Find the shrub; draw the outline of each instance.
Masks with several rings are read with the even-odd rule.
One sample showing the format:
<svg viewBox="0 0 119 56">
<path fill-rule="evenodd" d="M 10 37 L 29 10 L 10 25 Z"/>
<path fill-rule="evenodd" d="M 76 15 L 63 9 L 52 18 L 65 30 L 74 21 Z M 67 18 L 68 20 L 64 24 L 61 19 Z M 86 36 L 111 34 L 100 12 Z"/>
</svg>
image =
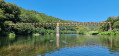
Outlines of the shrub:
<svg viewBox="0 0 119 56">
<path fill-rule="evenodd" d="M 16 33 L 10 33 L 9 36 L 10 39 L 14 39 L 16 35 L 14 34 Z"/>
</svg>

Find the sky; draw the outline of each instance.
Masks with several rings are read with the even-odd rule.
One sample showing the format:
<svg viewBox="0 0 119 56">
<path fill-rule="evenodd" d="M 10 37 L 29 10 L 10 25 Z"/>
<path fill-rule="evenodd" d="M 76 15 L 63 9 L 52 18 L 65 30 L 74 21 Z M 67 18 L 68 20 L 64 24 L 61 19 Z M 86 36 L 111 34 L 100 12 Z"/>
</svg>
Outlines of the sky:
<svg viewBox="0 0 119 56">
<path fill-rule="evenodd" d="M 67 20 L 82 22 L 99 22 L 107 20 L 107 18 L 111 16 L 111 17 L 115 16 L 119 16 L 119 0 L 4 0 L 7 2 L 14 3 L 19 6 L 25 9 L 30 10 L 35 10 L 41 13 L 45 13 L 47 15 L 62 19 Z"/>
</svg>

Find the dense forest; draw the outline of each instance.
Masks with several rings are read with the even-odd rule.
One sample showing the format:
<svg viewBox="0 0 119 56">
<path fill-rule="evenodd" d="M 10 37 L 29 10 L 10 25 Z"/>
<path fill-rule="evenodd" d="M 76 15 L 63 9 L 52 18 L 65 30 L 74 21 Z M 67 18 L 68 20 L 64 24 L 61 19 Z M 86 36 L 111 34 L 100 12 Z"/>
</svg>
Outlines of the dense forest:
<svg viewBox="0 0 119 56">
<path fill-rule="evenodd" d="M 110 17 L 104 22 L 111 22 L 112 30 L 108 31 L 109 26 L 107 26 L 105 25 L 100 27 L 100 33 L 98 34 L 105 35 L 119 35 L 119 16 L 115 17 Z"/>
<path fill-rule="evenodd" d="M 20 7 L 15 4 L 11 3 L 7 3 L 3 0 L 0 0 L 0 35 L 5 35 L 10 33 L 14 33 L 20 35 L 26 35 L 35 33 L 46 34 L 52 34 L 56 33 L 56 28 L 54 27 L 19 27 L 21 28 L 10 27 L 9 24 L 14 23 L 55 23 L 60 21 L 61 22 L 70 22 L 72 21 L 61 20 L 61 19 L 46 15 L 47 14 L 36 12 L 38 11 L 30 10 L 26 10 Z M 94 30 L 92 30 L 86 27 L 79 27 L 81 26 L 77 27 L 61 27 L 60 32 L 63 33 L 73 33 L 84 34 L 91 31 L 95 31 L 101 34 L 101 35 L 104 34 L 109 34 L 107 35 L 114 34 L 118 34 L 119 32 L 118 33 L 119 27 L 119 17 L 110 17 L 104 22 L 111 22 L 112 27 L 112 31 L 109 32 L 108 30 L 109 26 L 107 25 L 106 25 L 99 27 L 95 27 L 95 29 L 91 28 Z"/>
<path fill-rule="evenodd" d="M 13 23 L 51 23 L 51 22 L 55 23 L 59 21 L 62 22 L 69 22 L 71 21 L 61 20 L 61 19 L 46 15 L 47 14 L 36 12 L 38 11 L 30 10 L 26 10 L 20 7 L 15 4 L 11 3 L 7 3 L 3 0 L 0 0 L 0 34 L 3 35 L 7 34 L 11 32 L 13 32 L 17 34 L 31 34 L 36 32 L 39 33 L 43 34 L 46 33 L 55 33 L 55 28 L 51 28 L 50 26 L 50 28 L 46 27 L 36 27 L 38 28 L 33 27 L 27 28 L 29 27 L 14 28 L 10 28 L 8 25 L 8 24 Z M 65 33 L 70 32 L 71 33 L 75 33 L 75 31 L 71 31 L 72 29 L 75 30 L 74 28 L 68 27 L 62 27 L 61 29 L 62 31 L 60 32 Z M 63 30 L 69 30 L 67 32 Z"/>
</svg>

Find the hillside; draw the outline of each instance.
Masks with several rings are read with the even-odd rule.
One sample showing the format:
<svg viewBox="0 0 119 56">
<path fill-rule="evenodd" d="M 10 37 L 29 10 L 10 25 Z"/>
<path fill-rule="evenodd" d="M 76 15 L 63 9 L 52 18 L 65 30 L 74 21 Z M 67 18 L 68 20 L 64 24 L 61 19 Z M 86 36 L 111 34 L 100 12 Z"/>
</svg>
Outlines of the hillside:
<svg viewBox="0 0 119 56">
<path fill-rule="evenodd" d="M 55 33 L 55 28 L 50 28 L 46 27 L 38 28 L 40 27 L 36 28 L 39 30 L 34 30 L 35 28 L 34 27 L 28 28 L 11 28 L 7 25 L 10 23 L 51 23 L 51 22 L 55 23 L 60 21 L 61 22 L 70 22 L 72 21 L 61 20 L 61 19 L 46 15 L 47 14 L 36 12 L 38 11 L 30 10 L 26 10 L 20 7 L 15 4 L 11 3 L 7 3 L 3 0 L 0 0 L 0 34 L 7 34 L 11 32 L 10 30 L 12 29 L 12 32 L 14 32 L 18 34 L 25 34 L 23 33 L 27 34 L 37 32 L 38 33 L 42 33 L 40 32 L 45 33 L 46 32 L 51 33 L 51 32 Z"/>
<path fill-rule="evenodd" d="M 69 21 L 58 19 L 60 18 L 54 18 L 56 17 L 49 16 L 43 13 L 40 13 L 36 11 L 32 10 L 26 10 L 22 8 L 20 8 L 21 13 L 20 16 L 21 22 L 33 22 L 46 23 L 46 22 L 49 23 L 54 22 L 58 22 L 60 20 L 62 22 L 67 22 Z"/>
</svg>

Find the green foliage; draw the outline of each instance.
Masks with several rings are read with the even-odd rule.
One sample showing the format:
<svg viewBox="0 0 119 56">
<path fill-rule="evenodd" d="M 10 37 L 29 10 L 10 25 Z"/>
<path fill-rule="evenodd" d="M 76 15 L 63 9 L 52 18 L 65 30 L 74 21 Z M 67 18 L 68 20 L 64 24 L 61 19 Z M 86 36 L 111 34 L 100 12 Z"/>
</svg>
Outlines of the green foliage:
<svg viewBox="0 0 119 56">
<path fill-rule="evenodd" d="M 16 5 L 12 3 L 7 3 L 3 0 L 0 0 L 0 25 L 1 31 L 0 32 L 3 36 L 4 35 L 6 31 L 7 33 L 9 29 L 8 23 L 9 25 L 10 21 L 15 23 L 19 21 L 20 19 L 19 18 L 20 12 L 21 14 L 19 7 Z"/>
<path fill-rule="evenodd" d="M 37 11 L 31 10 L 26 10 L 22 8 L 20 8 L 21 12 L 21 15 L 20 16 L 21 22 L 28 23 L 35 23 L 33 22 L 38 23 L 45 23 L 58 22 L 60 20 L 62 22 L 68 22 L 63 20 L 50 16 L 48 16 L 42 13 L 38 13 Z"/>
<path fill-rule="evenodd" d="M 119 21 L 115 22 L 114 21 L 113 28 L 119 29 Z"/>
<path fill-rule="evenodd" d="M 99 35 L 114 35 L 114 33 L 112 32 L 103 32 L 99 33 Z"/>
<path fill-rule="evenodd" d="M 116 21 L 116 17 L 109 17 L 106 22 L 109 22 L 114 23 Z"/>
<path fill-rule="evenodd" d="M 112 27 L 112 30 L 118 29 L 119 30 L 119 16 L 118 17 L 110 17 L 107 19 L 107 21 L 104 22 L 111 22 L 111 27 Z M 99 34 L 104 34 L 104 35 L 107 34 L 107 35 L 113 34 L 112 32 L 109 32 L 108 30 L 109 30 L 109 28 L 110 26 L 109 25 L 104 25 L 100 27 L 99 30 L 100 32 L 103 32 Z M 108 32 L 105 32 L 105 31 L 108 31 Z M 115 32 L 114 32 L 115 33 Z"/>
<path fill-rule="evenodd" d="M 21 17 L 21 22 L 28 23 L 33 23 L 36 22 L 34 23 L 39 22 L 43 22 L 43 20 L 39 14 L 34 11 L 25 10 L 21 8 L 21 12 L 20 19 Z"/>
<path fill-rule="evenodd" d="M 19 21 L 19 16 L 21 12 L 18 6 L 12 3 L 2 3 L 0 8 L 1 8 L 4 13 L 5 18 L 4 16 L 5 20 L 4 18 L 3 22 L 7 20 L 10 21 L 16 22 Z"/>
<path fill-rule="evenodd" d="M 9 36 L 10 39 L 14 39 L 16 35 L 14 34 L 16 33 L 10 33 Z"/>
<path fill-rule="evenodd" d="M 108 26 L 106 25 L 104 25 L 100 27 L 99 30 L 100 32 L 107 31 L 108 31 Z"/>
<path fill-rule="evenodd" d="M 110 31 L 104 32 L 99 33 L 99 35 L 119 35 L 119 30 L 114 30 Z"/>
<path fill-rule="evenodd" d="M 89 28 L 83 26 L 79 26 L 78 28 L 77 26 L 77 33 L 80 34 L 86 34 L 89 30 Z"/>
<path fill-rule="evenodd" d="M 6 34 L 7 33 L 11 30 L 17 34 L 21 34 L 24 35 L 22 34 L 26 35 L 36 33 L 42 34 L 49 33 L 47 34 L 51 33 L 55 33 L 55 28 L 46 26 L 44 27 L 39 27 L 35 28 L 34 26 L 30 27 L 24 27 L 26 26 L 20 27 L 9 27 L 9 24 L 14 23 L 55 23 L 60 21 L 61 22 L 68 22 L 70 21 L 66 21 L 50 16 L 48 16 L 42 13 L 36 12 L 38 11 L 30 10 L 26 10 L 12 3 L 7 3 L 3 0 L 0 0 L 0 34 L 3 35 L 1 34 Z"/>
<path fill-rule="evenodd" d="M 119 24 L 119 16 L 117 17 L 109 17 L 106 22 L 111 22 L 112 27 L 113 29 L 118 28 L 119 28 L 118 26 L 119 26 L 118 22 Z"/>
<path fill-rule="evenodd" d="M 0 20 L 2 20 L 6 18 L 2 9 L 0 9 Z"/>
<path fill-rule="evenodd" d="M 60 33 L 63 34 L 76 34 L 76 31 L 66 30 L 61 30 Z"/>
<path fill-rule="evenodd" d="M 91 31 L 87 33 L 91 35 L 95 35 L 99 34 L 99 31 Z"/>
<path fill-rule="evenodd" d="M 40 34 L 38 33 L 34 33 L 33 36 L 40 36 Z"/>
</svg>

